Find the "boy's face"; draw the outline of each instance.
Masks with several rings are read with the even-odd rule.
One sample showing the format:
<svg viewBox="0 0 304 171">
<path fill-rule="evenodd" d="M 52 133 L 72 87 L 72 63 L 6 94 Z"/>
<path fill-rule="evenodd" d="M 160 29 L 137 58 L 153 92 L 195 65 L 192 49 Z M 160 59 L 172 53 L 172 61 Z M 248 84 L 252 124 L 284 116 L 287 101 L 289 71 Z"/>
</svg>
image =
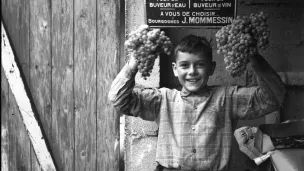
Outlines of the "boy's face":
<svg viewBox="0 0 304 171">
<path fill-rule="evenodd" d="M 175 63 L 172 63 L 173 71 L 175 76 L 178 77 L 179 81 L 184 88 L 190 92 L 196 92 L 200 90 L 206 86 L 207 84 L 208 78 L 213 74 L 215 67 L 216 63 L 211 61 L 207 56 L 202 53 L 196 54 L 187 53 L 181 52 L 179 51 L 177 54 Z"/>
</svg>

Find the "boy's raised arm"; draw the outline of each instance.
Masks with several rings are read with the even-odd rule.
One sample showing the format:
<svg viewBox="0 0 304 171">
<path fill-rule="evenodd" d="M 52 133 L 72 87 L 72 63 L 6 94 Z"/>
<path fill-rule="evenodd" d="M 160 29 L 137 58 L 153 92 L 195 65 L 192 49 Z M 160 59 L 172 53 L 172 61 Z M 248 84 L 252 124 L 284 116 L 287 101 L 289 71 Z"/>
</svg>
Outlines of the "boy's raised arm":
<svg viewBox="0 0 304 171">
<path fill-rule="evenodd" d="M 280 77 L 277 73 L 268 63 L 260 54 L 255 55 L 257 56 L 250 57 L 250 59 L 251 65 L 256 74 L 258 78 L 258 84 L 260 88 L 264 89 L 266 94 L 272 94 L 276 100 L 276 102 L 279 108 L 281 106 L 284 100 L 286 91 L 285 86 Z"/>
<path fill-rule="evenodd" d="M 265 115 L 275 111 L 279 109 L 283 102 L 285 97 L 286 91 L 285 86 L 280 77 L 277 73 L 259 53 L 254 56 L 249 57 L 251 66 L 257 77 L 257 81 L 258 85 L 257 87 L 241 88 L 237 88 L 233 90 L 232 94 L 233 100 L 233 112 L 234 118 L 243 119 L 254 119 Z"/>
<path fill-rule="evenodd" d="M 137 63 L 132 55 L 129 61 L 123 68 L 113 81 L 108 95 L 109 100 L 112 102 L 115 109 L 123 114 L 138 117 L 138 116 L 145 120 L 149 120 L 154 121 L 157 117 L 160 106 L 160 102 L 161 98 L 160 91 L 155 89 L 144 89 L 134 90 L 135 82 L 135 76 L 137 72 Z"/>
</svg>

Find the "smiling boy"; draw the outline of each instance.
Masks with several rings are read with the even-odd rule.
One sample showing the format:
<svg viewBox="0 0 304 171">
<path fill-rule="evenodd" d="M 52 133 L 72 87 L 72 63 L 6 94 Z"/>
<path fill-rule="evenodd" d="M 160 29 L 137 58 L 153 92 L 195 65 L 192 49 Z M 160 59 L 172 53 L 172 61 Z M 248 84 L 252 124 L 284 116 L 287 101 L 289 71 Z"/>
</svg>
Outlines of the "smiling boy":
<svg viewBox="0 0 304 171">
<path fill-rule="evenodd" d="M 174 89 L 163 88 L 157 89 L 134 89 L 135 81 L 134 79 L 137 72 L 137 63 L 132 56 L 130 60 L 124 67 L 113 82 L 109 94 L 109 98 L 117 110 L 124 114 L 141 118 L 145 120 L 154 121 L 158 124 L 159 128 L 156 155 L 156 161 L 163 170 L 227 170 L 229 165 L 229 161 L 231 154 L 231 147 L 233 132 L 239 119 L 254 119 L 265 115 L 279 109 L 283 101 L 285 93 L 285 87 L 280 78 L 277 74 L 259 54 L 250 58 L 250 62 L 257 77 L 258 86 L 252 87 L 230 86 L 207 86 L 208 78 L 213 75 L 216 64 L 212 58 L 212 49 L 210 44 L 205 38 L 193 35 L 189 35 L 182 39 L 175 49 L 175 62 L 172 63 L 173 72 L 183 87 L 181 91 Z"/>
</svg>

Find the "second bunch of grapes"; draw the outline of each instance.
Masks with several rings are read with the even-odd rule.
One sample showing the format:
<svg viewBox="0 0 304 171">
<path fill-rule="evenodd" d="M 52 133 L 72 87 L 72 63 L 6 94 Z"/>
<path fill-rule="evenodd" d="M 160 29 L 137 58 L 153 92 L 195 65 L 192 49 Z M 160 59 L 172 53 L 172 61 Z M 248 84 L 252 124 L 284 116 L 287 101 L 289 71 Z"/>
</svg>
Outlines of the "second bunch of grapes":
<svg viewBox="0 0 304 171">
<path fill-rule="evenodd" d="M 257 52 L 257 48 L 264 49 L 268 47 L 269 43 L 268 39 L 269 33 L 266 22 L 267 16 L 262 12 L 258 14 L 252 14 L 249 16 L 241 16 L 243 17 L 238 16 L 231 24 L 223 27 L 216 33 L 216 38 L 218 50 L 217 53 L 224 53 L 224 60 L 226 65 L 226 69 L 231 76 L 235 77 L 239 76 L 243 74 L 249 61 L 248 56 L 254 56 Z"/>
</svg>

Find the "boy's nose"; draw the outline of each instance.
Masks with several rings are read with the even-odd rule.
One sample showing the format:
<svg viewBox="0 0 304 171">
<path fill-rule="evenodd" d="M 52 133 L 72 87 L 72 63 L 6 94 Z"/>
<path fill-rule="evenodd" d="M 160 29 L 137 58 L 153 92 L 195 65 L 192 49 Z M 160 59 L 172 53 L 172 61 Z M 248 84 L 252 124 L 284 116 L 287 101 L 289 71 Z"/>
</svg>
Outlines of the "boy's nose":
<svg viewBox="0 0 304 171">
<path fill-rule="evenodd" d="M 196 74 L 197 72 L 196 68 L 194 67 L 196 66 L 191 66 L 189 69 L 189 74 L 192 75 Z"/>
</svg>

